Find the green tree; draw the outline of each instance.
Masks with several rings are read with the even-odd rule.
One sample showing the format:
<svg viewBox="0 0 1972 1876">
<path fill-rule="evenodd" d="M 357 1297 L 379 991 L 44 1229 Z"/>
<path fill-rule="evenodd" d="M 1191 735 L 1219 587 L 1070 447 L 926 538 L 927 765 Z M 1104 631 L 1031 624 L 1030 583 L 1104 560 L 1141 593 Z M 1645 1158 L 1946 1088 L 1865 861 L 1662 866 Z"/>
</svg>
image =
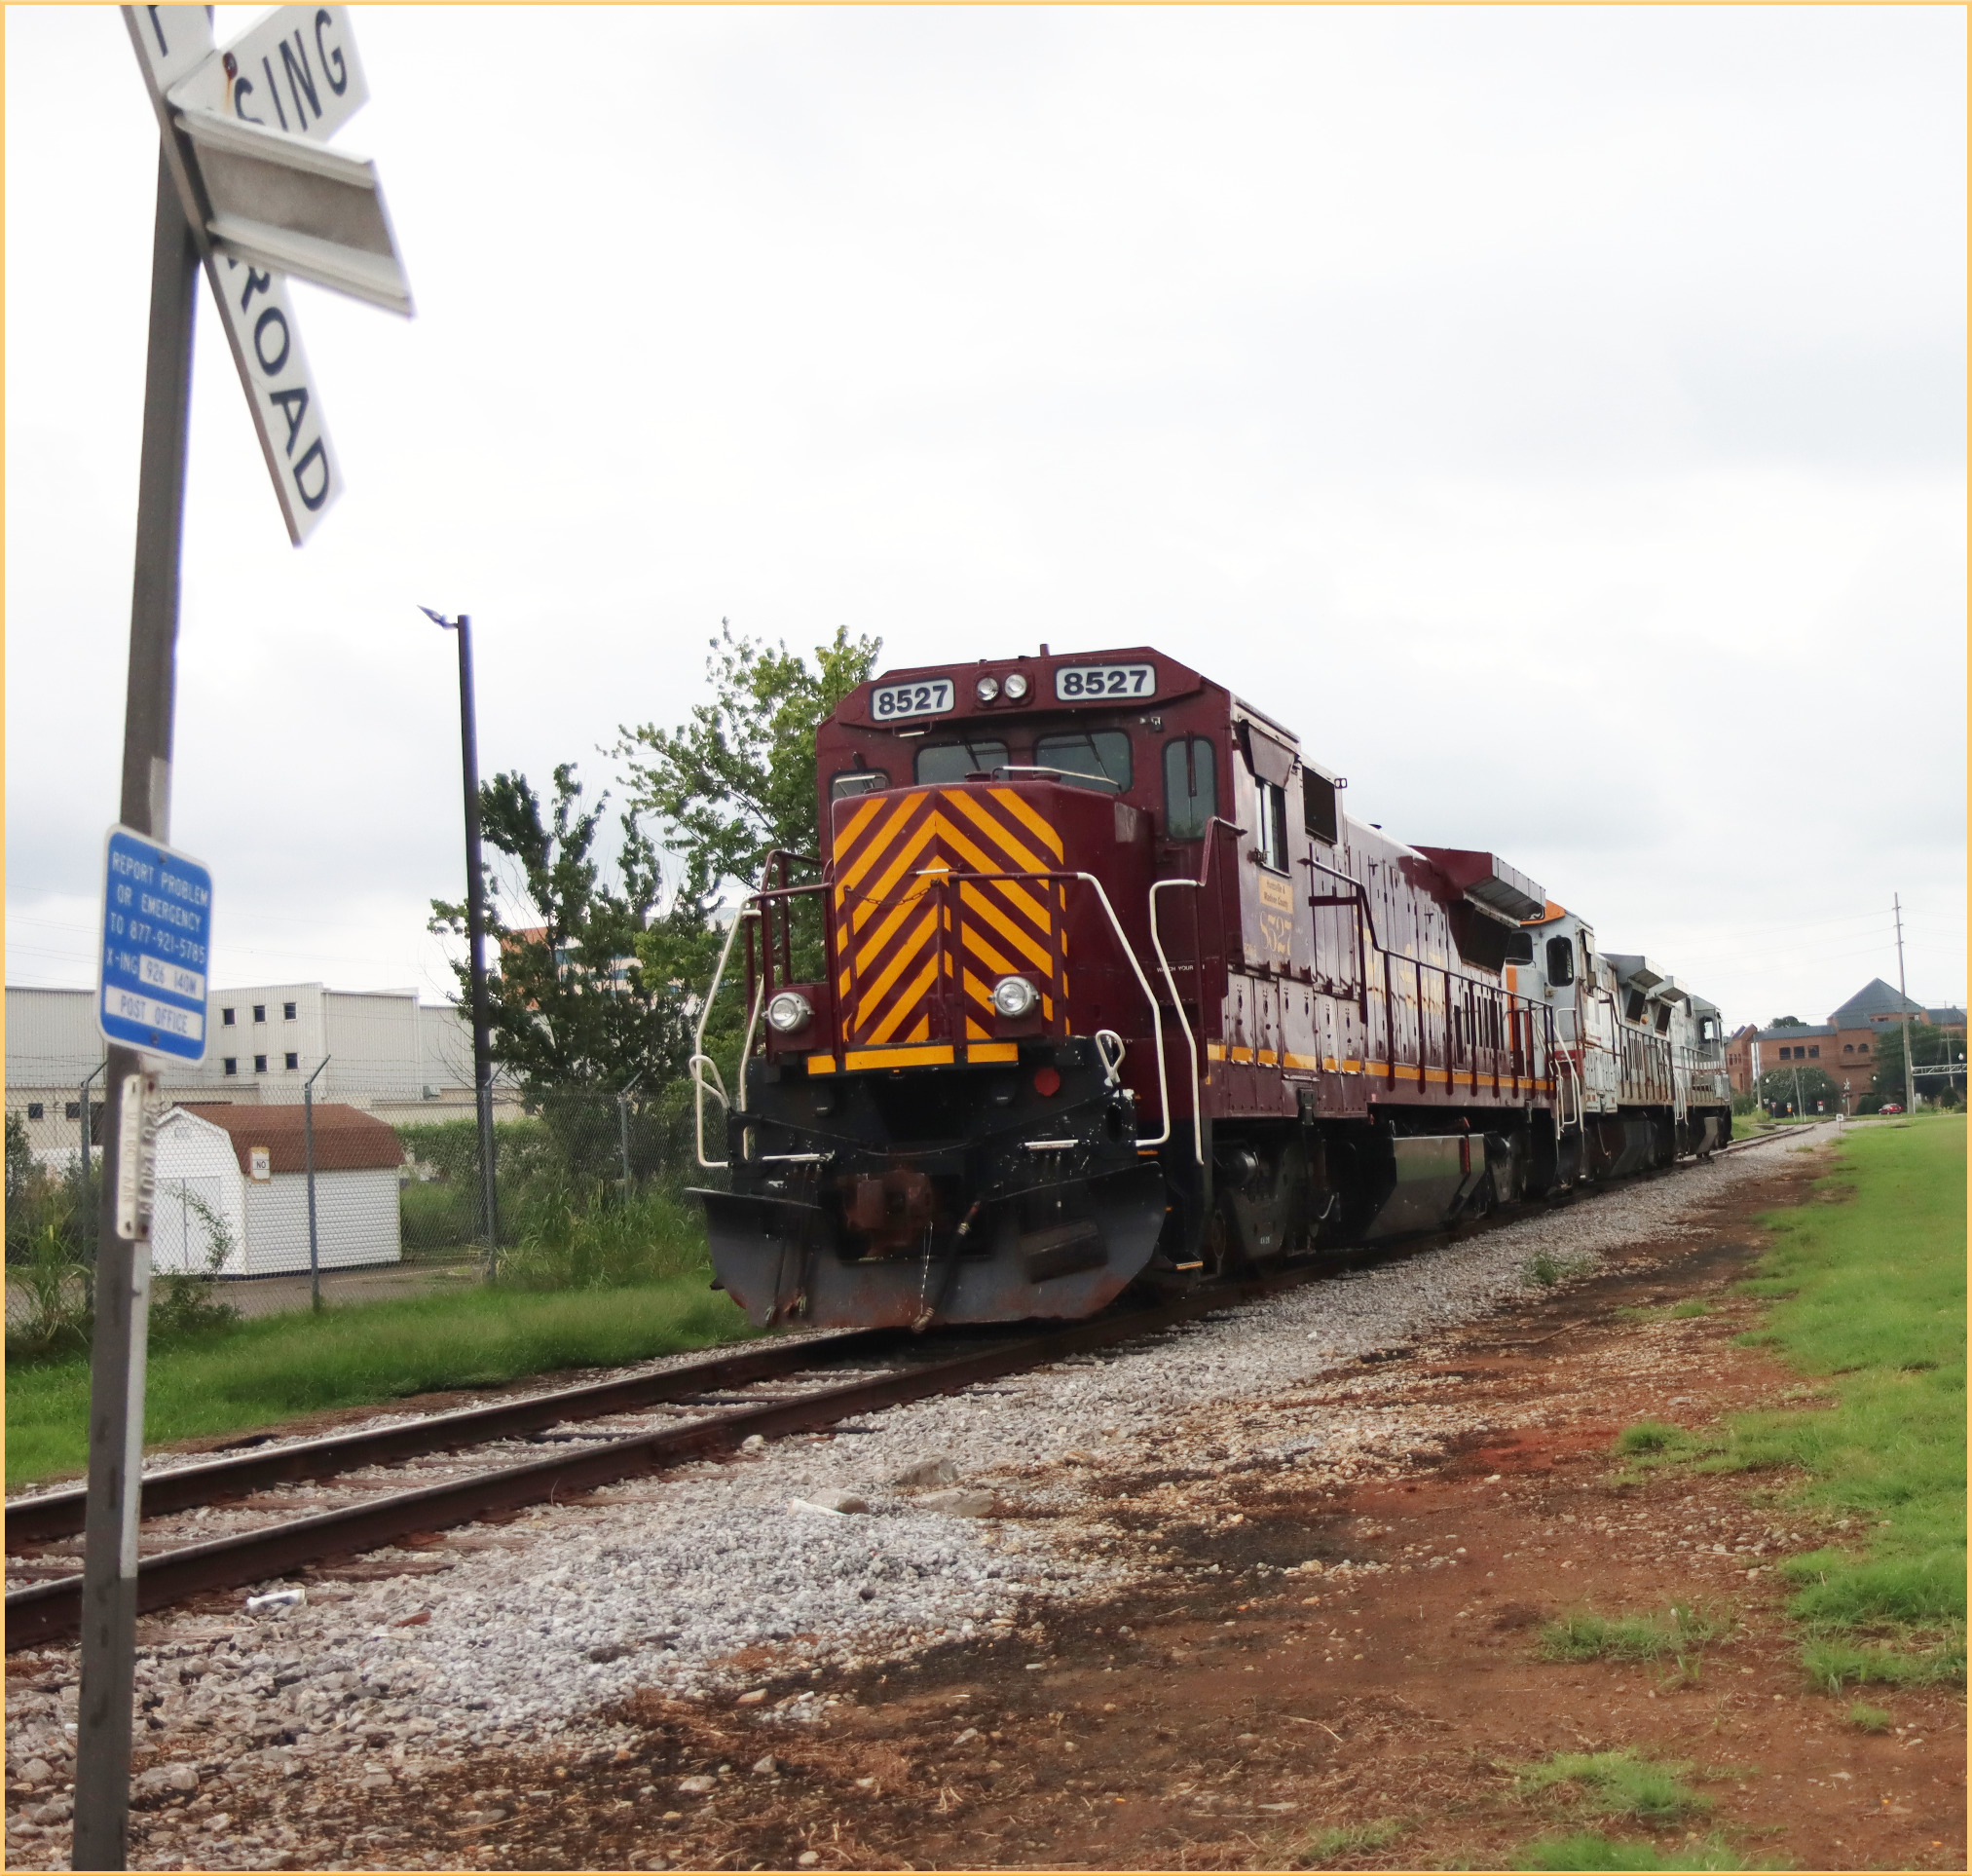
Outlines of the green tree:
<svg viewBox="0 0 1972 1876">
<path fill-rule="evenodd" d="M 669 910 L 643 932 L 639 952 L 648 975 L 699 994 L 708 983 L 724 934 L 716 914 L 736 886 L 754 887 L 768 854 L 776 849 L 819 858 L 815 730 L 852 689 L 872 675 L 882 641 L 850 635 L 842 625 L 807 657 L 733 634 L 724 619 L 706 667 L 713 697 L 690 711 L 688 722 L 669 731 L 649 724 L 622 728 L 615 755 L 627 765 L 633 809 L 654 816 L 662 844 L 680 857 L 681 877 Z M 820 917 L 813 899 L 802 902 L 796 931 L 796 977 L 811 978 L 821 973 Z M 739 1020 L 721 1010 L 710 1028 L 737 1035 Z"/>
<path fill-rule="evenodd" d="M 658 903 L 661 881 L 655 850 L 633 809 L 622 814 L 616 887 L 605 882 L 594 851 L 608 795 L 584 810 L 574 764 L 553 770 L 553 800 L 544 818 L 542 801 L 523 774 L 500 773 L 480 788 L 483 839 L 517 866 L 521 890 L 510 907 L 502 904 L 494 866 L 486 867 L 490 1001 L 494 1055 L 532 1094 L 551 1088 L 621 1088 L 641 1072 L 652 1083 L 682 1072 L 690 1032 L 684 996 L 671 983 L 649 976 L 639 949 Z M 432 931 L 462 937 L 468 930 L 465 905 L 433 900 Z M 469 965 L 464 959 L 453 967 L 469 1010 Z"/>
<path fill-rule="evenodd" d="M 1767 1070 L 1761 1077 L 1760 1098 L 1763 1105 L 1783 1111 L 1798 1105 L 1797 1110 L 1811 1115 L 1815 1113 L 1817 1101 L 1822 1104 L 1821 1111 L 1832 1115 L 1842 1109 L 1842 1093 L 1836 1080 L 1820 1067 L 1787 1065 Z"/>
<path fill-rule="evenodd" d="M 1890 1025 L 1879 1032 L 1876 1044 L 1876 1070 L 1872 1085 L 1880 1102 L 1906 1103 L 1903 1026 Z M 1967 1054 L 1965 1037 L 1923 1022 L 1914 1020 L 1910 1026 L 1911 1060 L 1917 1067 L 1962 1062 Z M 1963 1098 L 1967 1080 L 1962 1072 L 1955 1075 L 1922 1075 L 1916 1078 L 1916 1093 L 1928 1102 Z"/>
<path fill-rule="evenodd" d="M 1798 1016 L 1789 1015 L 1773 1019 L 1767 1027 L 1770 1029 L 1793 1028 L 1805 1027 Z"/>
</svg>

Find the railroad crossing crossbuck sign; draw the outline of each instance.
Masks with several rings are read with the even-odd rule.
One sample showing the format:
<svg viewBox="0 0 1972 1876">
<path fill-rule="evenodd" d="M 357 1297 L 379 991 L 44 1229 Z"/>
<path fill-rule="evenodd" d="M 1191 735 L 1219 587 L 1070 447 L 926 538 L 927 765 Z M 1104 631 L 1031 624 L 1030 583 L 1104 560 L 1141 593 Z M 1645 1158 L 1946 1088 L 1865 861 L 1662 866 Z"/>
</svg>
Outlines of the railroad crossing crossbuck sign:
<svg viewBox="0 0 1972 1876">
<path fill-rule="evenodd" d="M 342 478 L 285 285 L 290 275 L 410 316 L 412 302 L 373 163 L 322 146 L 369 96 L 346 7 L 288 6 L 279 9 L 225 48 L 215 48 L 207 8 L 196 4 L 122 8 L 164 136 L 166 156 L 220 311 L 290 538 L 300 546 L 342 492 Z"/>
</svg>

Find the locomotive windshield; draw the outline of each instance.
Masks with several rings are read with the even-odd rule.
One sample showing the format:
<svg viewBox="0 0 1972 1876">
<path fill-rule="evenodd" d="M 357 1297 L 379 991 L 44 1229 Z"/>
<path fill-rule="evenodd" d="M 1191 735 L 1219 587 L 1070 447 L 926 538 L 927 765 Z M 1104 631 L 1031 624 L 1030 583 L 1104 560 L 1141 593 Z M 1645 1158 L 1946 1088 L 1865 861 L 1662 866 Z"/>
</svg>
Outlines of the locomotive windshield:
<svg viewBox="0 0 1972 1876">
<path fill-rule="evenodd" d="M 988 772 L 1008 762 L 1008 746 L 1004 741 L 980 739 L 944 742 L 921 747 L 915 756 L 914 778 L 920 784 L 962 782 L 969 773 Z"/>
<path fill-rule="evenodd" d="M 1060 771 L 1064 782 L 1083 787 L 1113 784 L 1118 791 L 1130 789 L 1133 774 L 1129 734 L 1114 731 L 1080 731 L 1040 736 L 1035 743 L 1034 766 Z"/>
</svg>

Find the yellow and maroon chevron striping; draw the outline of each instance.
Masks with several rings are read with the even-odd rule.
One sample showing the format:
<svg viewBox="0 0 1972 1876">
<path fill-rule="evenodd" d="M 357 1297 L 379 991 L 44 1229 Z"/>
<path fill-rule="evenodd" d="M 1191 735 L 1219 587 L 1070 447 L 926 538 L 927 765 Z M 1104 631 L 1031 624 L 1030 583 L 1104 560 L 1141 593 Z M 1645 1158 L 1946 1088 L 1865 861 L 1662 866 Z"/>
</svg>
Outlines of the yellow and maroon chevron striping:
<svg viewBox="0 0 1972 1876">
<path fill-rule="evenodd" d="M 1066 997 L 1063 885 L 1043 876 L 1060 868 L 1064 846 L 1057 830 L 1013 786 L 976 785 L 926 788 L 865 798 L 837 826 L 834 854 L 837 995 L 845 1045 L 862 1047 L 986 1038 L 993 1033 L 989 994 L 994 981 L 1015 972 L 1031 977 L 1042 991 L 1044 1023 L 1053 1031 L 1058 999 Z"/>
</svg>

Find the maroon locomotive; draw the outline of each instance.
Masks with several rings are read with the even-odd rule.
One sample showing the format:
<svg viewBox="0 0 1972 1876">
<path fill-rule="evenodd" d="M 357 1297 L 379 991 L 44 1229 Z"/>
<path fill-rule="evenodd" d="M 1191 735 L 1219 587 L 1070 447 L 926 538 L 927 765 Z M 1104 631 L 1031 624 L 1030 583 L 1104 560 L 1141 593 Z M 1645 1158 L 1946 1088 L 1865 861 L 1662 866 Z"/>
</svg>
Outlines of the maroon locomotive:
<svg viewBox="0 0 1972 1876">
<path fill-rule="evenodd" d="M 717 1278 L 756 1320 L 879 1326 L 1088 1315 L 1134 1284 L 1181 1290 L 1202 1276 L 1437 1225 L 1516 1198 L 1713 1148 L 1730 1135 L 1719 1013 L 1639 956 L 1600 956 L 1591 929 L 1490 852 L 1408 846 L 1340 811 L 1341 779 L 1307 757 L 1286 726 L 1151 648 L 1062 657 L 1041 655 L 884 675 L 853 691 L 816 734 L 823 852 L 800 880 L 795 856 L 776 855 L 741 913 L 748 1022 L 720 1161 L 705 1146 L 705 1099 L 728 1100 L 716 1065 L 698 1056 L 701 1160 L 729 1167 L 730 1190 L 703 1192 Z M 794 982 L 797 923 L 819 914 L 823 975 Z"/>
</svg>

